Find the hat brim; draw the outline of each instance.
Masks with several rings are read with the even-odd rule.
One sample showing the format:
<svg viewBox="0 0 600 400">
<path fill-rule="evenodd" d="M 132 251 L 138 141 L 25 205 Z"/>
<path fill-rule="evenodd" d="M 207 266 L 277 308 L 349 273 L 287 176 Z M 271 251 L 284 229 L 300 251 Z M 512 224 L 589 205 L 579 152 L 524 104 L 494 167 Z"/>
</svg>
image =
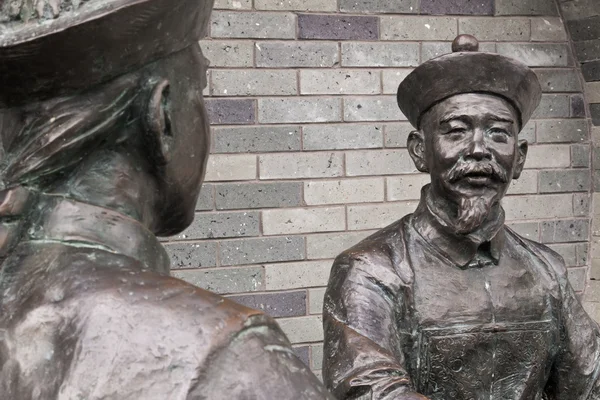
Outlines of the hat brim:
<svg viewBox="0 0 600 400">
<path fill-rule="evenodd" d="M 526 124 L 541 101 L 542 90 L 538 79 L 534 72 L 526 65 L 516 60 L 496 54 L 473 52 L 460 52 L 446 55 L 428 61 L 421 65 L 405 78 L 398 88 L 397 98 L 399 107 L 414 127 L 419 128 L 420 117 L 435 104 L 455 95 L 467 93 L 485 93 L 497 95 L 509 101 L 519 112 L 521 127 Z"/>
<path fill-rule="evenodd" d="M 145 64 L 181 50 L 195 43 L 203 36 L 208 24 L 214 0 L 116 0 L 108 2 L 91 2 L 77 11 L 65 14 L 54 20 L 24 23 L 13 22 L 4 25 L 0 33 L 0 107 L 6 107 L 50 95 L 57 95 L 89 87 L 140 67 Z"/>
</svg>

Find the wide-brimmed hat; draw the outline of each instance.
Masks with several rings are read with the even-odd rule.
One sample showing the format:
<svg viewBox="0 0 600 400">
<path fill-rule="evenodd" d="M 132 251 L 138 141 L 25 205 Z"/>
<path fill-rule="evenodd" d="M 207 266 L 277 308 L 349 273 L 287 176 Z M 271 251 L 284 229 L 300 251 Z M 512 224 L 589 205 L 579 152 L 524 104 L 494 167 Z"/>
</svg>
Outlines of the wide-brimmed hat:
<svg viewBox="0 0 600 400">
<path fill-rule="evenodd" d="M 542 90 L 538 78 L 531 68 L 519 61 L 497 54 L 478 52 L 478 41 L 471 35 L 460 35 L 453 43 L 453 53 L 437 57 L 422 64 L 409 74 L 399 86 L 397 94 L 398 105 L 412 125 L 418 130 L 421 116 L 434 105 L 454 95 L 468 93 L 485 93 L 497 95 L 509 101 L 520 114 L 520 127 L 524 126 L 540 103 Z"/>
<path fill-rule="evenodd" d="M 87 0 L 79 8 L 64 9 L 54 18 L 13 19 L 6 22 L 0 22 L 0 108 L 20 104 L 24 102 L 81 90 L 123 74 L 197 43 L 206 30 L 214 0 Z"/>
</svg>

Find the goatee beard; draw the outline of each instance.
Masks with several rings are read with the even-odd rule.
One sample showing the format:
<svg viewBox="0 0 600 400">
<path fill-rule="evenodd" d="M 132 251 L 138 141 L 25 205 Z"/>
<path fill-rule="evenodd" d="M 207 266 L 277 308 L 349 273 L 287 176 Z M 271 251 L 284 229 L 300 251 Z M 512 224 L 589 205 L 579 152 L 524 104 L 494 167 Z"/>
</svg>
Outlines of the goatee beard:
<svg viewBox="0 0 600 400">
<path fill-rule="evenodd" d="M 460 199 L 460 201 L 456 219 L 454 223 L 454 228 L 457 234 L 468 234 L 475 231 L 482 225 L 490 213 L 493 204 L 494 196 L 482 196 L 478 197 L 464 197 Z"/>
</svg>

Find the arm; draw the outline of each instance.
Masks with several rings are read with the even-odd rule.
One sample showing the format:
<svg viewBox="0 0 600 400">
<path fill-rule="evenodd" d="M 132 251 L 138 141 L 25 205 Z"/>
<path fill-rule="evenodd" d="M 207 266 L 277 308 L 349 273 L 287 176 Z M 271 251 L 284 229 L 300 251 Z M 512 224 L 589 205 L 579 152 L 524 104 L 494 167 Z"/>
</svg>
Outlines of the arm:
<svg viewBox="0 0 600 400">
<path fill-rule="evenodd" d="M 267 400 L 277 399 L 302 400 L 333 400 L 323 385 L 301 361 L 297 358 L 284 334 L 272 319 L 263 315 L 248 318 L 242 330 L 238 332 L 228 345 L 216 350 L 210 357 L 210 362 L 199 370 L 196 384 L 188 395 L 187 400 L 212 399 L 244 399 Z"/>
<path fill-rule="evenodd" d="M 556 255 L 554 260 L 548 258 L 555 268 L 562 292 L 561 329 L 561 348 L 553 367 L 546 391 L 549 400 L 600 400 L 600 331 L 597 323 L 590 318 L 583 308 L 569 282 L 564 262 Z"/>
<path fill-rule="evenodd" d="M 325 297 L 324 314 L 325 341 L 324 346 L 324 381 L 338 399 L 360 399 L 364 395 L 374 400 L 426 399 L 412 391 L 412 383 L 408 373 L 402 349 L 403 343 L 397 326 L 398 320 L 403 318 L 405 306 L 403 294 L 408 287 L 395 271 L 390 258 L 384 255 L 364 252 L 359 254 L 342 255 L 335 260 Z"/>
</svg>

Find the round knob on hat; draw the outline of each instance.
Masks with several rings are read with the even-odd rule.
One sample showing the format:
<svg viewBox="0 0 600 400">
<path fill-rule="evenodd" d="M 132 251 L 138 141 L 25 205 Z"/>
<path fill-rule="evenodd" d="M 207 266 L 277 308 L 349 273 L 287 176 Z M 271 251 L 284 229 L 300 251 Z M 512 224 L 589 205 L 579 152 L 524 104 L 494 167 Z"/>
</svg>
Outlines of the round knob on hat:
<svg viewBox="0 0 600 400">
<path fill-rule="evenodd" d="M 477 52 L 479 49 L 479 42 L 474 36 L 466 34 L 461 34 L 455 38 L 452 44 L 452 52 Z"/>
</svg>

